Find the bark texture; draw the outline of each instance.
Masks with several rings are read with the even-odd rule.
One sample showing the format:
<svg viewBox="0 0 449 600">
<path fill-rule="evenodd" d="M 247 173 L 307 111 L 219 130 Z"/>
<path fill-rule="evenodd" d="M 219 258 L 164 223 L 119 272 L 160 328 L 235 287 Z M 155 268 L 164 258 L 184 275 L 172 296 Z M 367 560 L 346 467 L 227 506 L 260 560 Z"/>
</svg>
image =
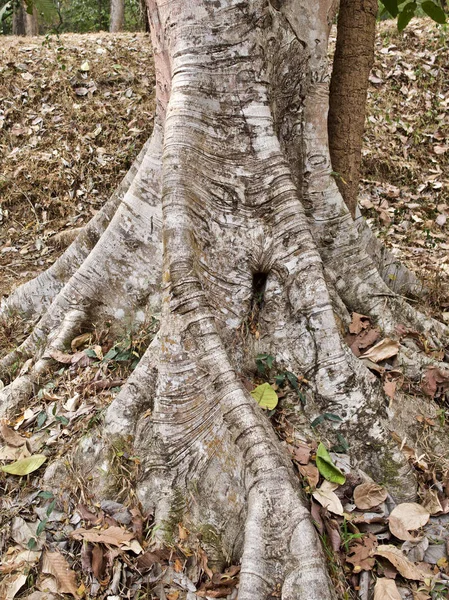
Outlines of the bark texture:
<svg viewBox="0 0 449 600">
<path fill-rule="evenodd" d="M 35 36 L 39 34 L 38 25 L 38 16 L 37 9 L 34 5 L 32 14 L 29 14 L 26 9 L 26 4 L 19 2 L 21 3 L 15 3 L 13 15 L 13 35 L 28 36 Z"/>
<path fill-rule="evenodd" d="M 341 0 L 338 17 L 337 38 L 330 89 L 329 132 L 329 143 L 333 168 L 339 189 L 353 217 L 356 212 L 360 171 L 362 140 L 364 128 L 366 101 L 369 75 L 374 59 L 375 30 L 378 7 L 378 0 Z"/>
<path fill-rule="evenodd" d="M 124 26 L 124 0 L 111 0 L 110 9 L 110 32 L 118 32 L 123 30 Z"/>
<path fill-rule="evenodd" d="M 52 365 L 51 355 L 96 321 L 111 320 L 119 327 L 145 318 L 145 312 L 161 314 L 160 330 L 130 378 L 110 406 L 97 437 L 86 438 L 80 447 L 79 464 L 105 493 L 111 494 L 99 473 L 108 471 L 108 445 L 113 439 L 131 440 L 143 463 L 137 491 L 144 508 L 154 510 L 158 540 L 177 535 L 177 523 L 181 522 L 205 545 L 210 562 L 219 569 L 230 559 L 242 561 L 239 600 L 282 598 L 286 600 L 330 600 L 334 597 L 321 548 L 295 473 L 268 420 L 244 386 L 243 378 L 253 378 L 257 353 L 272 354 L 283 367 L 310 381 L 305 408 L 292 399 L 299 429 L 311 434 L 310 421 L 323 411 L 338 414 L 343 420 L 322 433 L 331 441 L 341 431 L 351 440 L 352 460 L 376 478 L 385 482 L 385 463 L 396 472 L 389 489 L 399 497 L 414 496 L 414 477 L 390 440 L 389 426 L 403 434 L 407 422 L 388 412 L 380 384 L 342 342 L 342 326 L 349 324 L 351 311 L 369 315 L 387 335 L 394 336 L 398 322 L 425 333 L 435 344 L 448 341 L 448 329 L 411 309 L 404 300 L 388 288 L 370 254 L 363 228 L 353 221 L 331 174 L 327 128 L 328 94 L 327 41 L 332 18 L 332 0 L 286 0 L 215 0 L 147 0 L 157 76 L 157 109 L 153 134 L 116 193 L 50 270 L 18 289 L 1 306 L 4 317 L 13 312 L 39 321 L 23 345 L 0 362 L 0 376 L 6 376 L 12 364 L 30 358 L 32 365 L 0 392 L 0 415 L 6 414 L 30 394 L 41 373 Z M 412 349 L 404 349 L 403 365 L 419 377 Z M 257 303 L 257 336 L 250 333 Z"/>
</svg>

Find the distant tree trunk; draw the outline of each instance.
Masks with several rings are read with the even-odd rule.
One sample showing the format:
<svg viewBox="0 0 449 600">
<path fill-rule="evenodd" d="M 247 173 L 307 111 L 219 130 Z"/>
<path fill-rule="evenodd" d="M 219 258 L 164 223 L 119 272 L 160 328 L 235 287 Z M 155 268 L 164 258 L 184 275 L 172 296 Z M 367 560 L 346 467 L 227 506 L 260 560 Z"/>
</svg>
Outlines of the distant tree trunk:
<svg viewBox="0 0 449 600">
<path fill-rule="evenodd" d="M 33 6 L 33 10 L 32 14 L 28 13 L 25 9 L 25 31 L 27 36 L 35 36 L 39 34 L 38 21 L 38 15 L 37 11 L 36 6 Z"/>
<path fill-rule="evenodd" d="M 145 0 L 140 0 L 140 7 L 141 21 L 143 28 L 145 32 L 150 32 L 150 25 L 149 21 L 148 12 Z"/>
<path fill-rule="evenodd" d="M 109 32 L 118 32 L 123 30 L 124 26 L 124 0 L 111 0 L 110 25 Z"/>
<path fill-rule="evenodd" d="M 373 64 L 376 20 L 378 5 L 377 0 L 341 0 L 338 19 L 337 40 L 330 90 L 330 101 L 328 125 L 329 129 L 329 143 L 333 170 L 338 173 L 337 182 L 346 204 L 354 217 L 357 203 L 360 169 L 362 140 L 364 128 L 366 100 L 369 74 Z"/>
<path fill-rule="evenodd" d="M 38 35 L 38 16 L 36 7 L 33 8 L 33 13 L 29 14 L 24 3 L 20 3 L 15 6 L 13 16 L 13 35 L 25 36 L 33 36 Z"/>
<path fill-rule="evenodd" d="M 14 9 L 13 15 L 12 30 L 13 35 L 22 36 L 26 36 L 25 21 L 25 12 L 26 12 L 22 3 L 18 3 L 20 4 L 15 4 Z"/>
</svg>

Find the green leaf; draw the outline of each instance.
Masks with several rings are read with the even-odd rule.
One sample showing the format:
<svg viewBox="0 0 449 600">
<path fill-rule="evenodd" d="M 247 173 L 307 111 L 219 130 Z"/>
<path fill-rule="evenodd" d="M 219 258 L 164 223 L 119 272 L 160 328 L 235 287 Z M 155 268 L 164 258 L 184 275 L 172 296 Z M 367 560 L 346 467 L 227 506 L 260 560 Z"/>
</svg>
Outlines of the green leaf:
<svg viewBox="0 0 449 600">
<path fill-rule="evenodd" d="M 424 12 L 436 22 L 442 24 L 446 23 L 446 17 L 444 12 L 442 8 L 430 0 L 422 2 L 421 6 Z"/>
<path fill-rule="evenodd" d="M 103 358 L 103 362 L 114 359 L 117 355 L 120 352 L 115 348 L 113 348 L 109 350 Z"/>
<path fill-rule="evenodd" d="M 35 455 L 22 459 L 18 460 L 11 464 L 0 467 L 3 472 L 11 474 L 20 476 L 24 476 L 29 474 L 36 470 L 47 460 L 47 456 L 40 454 Z"/>
<path fill-rule="evenodd" d="M 269 408 L 267 409 L 272 410 L 277 406 L 278 402 L 278 397 L 276 393 L 269 383 L 265 383 L 258 386 L 253 390 L 252 389 L 251 394 L 262 408 Z"/>
<path fill-rule="evenodd" d="M 381 0 L 382 3 L 386 9 L 390 14 L 392 17 L 396 17 L 398 14 L 398 4 L 397 0 Z"/>
<path fill-rule="evenodd" d="M 48 521 L 48 519 L 44 519 L 43 521 L 40 521 L 38 526 L 36 530 L 36 535 L 38 536 L 43 532 Z"/>
<path fill-rule="evenodd" d="M 292 372 L 288 371 L 285 372 L 290 385 L 294 388 L 292 389 L 298 390 L 298 378 Z"/>
<path fill-rule="evenodd" d="M 326 420 L 336 422 L 340 422 L 342 421 L 341 417 L 333 413 L 324 413 L 323 416 Z"/>
<path fill-rule="evenodd" d="M 346 479 L 342 472 L 335 466 L 325 446 L 321 443 L 320 443 L 317 450 L 316 459 L 316 465 L 319 471 L 325 479 L 340 485 L 344 484 Z"/>
<path fill-rule="evenodd" d="M 311 427 L 315 428 L 316 427 L 324 421 L 324 415 L 320 415 L 314 419 L 311 423 Z"/>
<path fill-rule="evenodd" d="M 275 376 L 275 382 L 278 387 L 283 387 L 284 383 L 285 385 L 285 380 L 286 378 L 285 373 L 281 373 Z"/>
<path fill-rule="evenodd" d="M 397 26 L 399 31 L 403 31 L 415 14 L 417 6 L 416 2 L 410 2 L 404 6 L 401 12 L 398 17 Z"/>
<path fill-rule="evenodd" d="M 48 491 L 41 491 L 40 493 L 39 491 L 38 497 L 45 499 L 53 499 L 53 493 Z"/>
<path fill-rule="evenodd" d="M 69 420 L 64 416 L 57 416 L 56 419 L 56 421 L 60 422 L 61 424 L 65 426 L 69 424 Z"/>
<path fill-rule="evenodd" d="M 90 358 L 94 358 L 92 359 L 98 360 L 98 358 L 94 350 L 90 348 L 86 349 L 85 348 L 84 353 Z"/>
<path fill-rule="evenodd" d="M 53 511 L 55 506 L 56 501 L 54 498 L 53 500 L 49 505 L 46 511 L 47 518 L 48 517 L 49 517 Z"/>
<path fill-rule="evenodd" d="M 33 537 L 29 539 L 27 545 L 29 550 L 33 550 L 37 544 L 37 540 Z"/>
<path fill-rule="evenodd" d="M 37 418 L 37 427 L 40 428 L 42 427 L 45 422 L 47 418 L 47 414 L 45 411 L 41 411 L 38 415 Z"/>
</svg>

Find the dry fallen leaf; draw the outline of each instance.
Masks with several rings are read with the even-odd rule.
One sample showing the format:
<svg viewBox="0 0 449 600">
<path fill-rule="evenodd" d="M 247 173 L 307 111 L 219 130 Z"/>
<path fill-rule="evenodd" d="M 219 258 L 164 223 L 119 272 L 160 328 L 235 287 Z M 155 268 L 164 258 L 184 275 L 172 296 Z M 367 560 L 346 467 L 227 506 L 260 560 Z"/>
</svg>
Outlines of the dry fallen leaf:
<svg viewBox="0 0 449 600">
<path fill-rule="evenodd" d="M 383 578 L 378 578 L 374 590 L 374 600 L 403 600 L 397 588 L 395 581 L 386 577 L 381 577 Z"/>
<path fill-rule="evenodd" d="M 16 595 L 26 582 L 28 576 L 21 573 L 17 574 L 10 574 L 4 577 L 0 585 L 0 597 L 4 600 L 13 600 Z"/>
<path fill-rule="evenodd" d="M 396 506 L 391 513 L 389 517 L 389 527 L 392 534 L 399 539 L 406 541 L 417 540 L 417 538 L 411 535 L 409 532 L 418 529 L 426 524 L 430 517 L 429 511 L 424 507 L 416 503 L 403 503 Z"/>
<path fill-rule="evenodd" d="M 436 367 L 429 367 L 426 371 L 421 383 L 421 387 L 424 393 L 432 398 L 443 393 L 449 389 L 449 371 L 444 371 Z"/>
<path fill-rule="evenodd" d="M 319 479 L 319 472 L 316 466 L 310 463 L 305 465 L 298 464 L 298 469 L 302 476 L 306 478 L 311 488 L 315 488 L 317 486 Z"/>
<path fill-rule="evenodd" d="M 367 316 L 356 313 L 352 313 L 352 321 L 350 325 L 349 324 L 349 329 L 350 333 L 354 334 L 358 334 L 363 330 L 367 328 L 370 324 L 370 320 Z"/>
<path fill-rule="evenodd" d="M 82 540 L 95 543 L 103 543 L 115 546 L 119 546 L 130 541 L 134 538 L 134 534 L 116 526 L 112 526 L 105 530 L 89 529 L 80 528 L 72 532 L 71 535 L 74 539 Z"/>
<path fill-rule="evenodd" d="M 385 338 L 379 342 L 364 354 L 363 353 L 363 358 L 368 358 L 372 361 L 376 363 L 383 361 L 394 356 L 398 353 L 400 343 L 389 338 Z"/>
<path fill-rule="evenodd" d="M 386 489 L 374 483 L 365 483 L 357 486 L 354 490 L 354 502 L 359 510 L 365 510 L 370 509 L 384 502 L 388 495 Z"/>
<path fill-rule="evenodd" d="M 326 508 L 331 512 L 338 515 L 342 516 L 344 511 L 342 504 L 340 500 L 334 492 L 339 486 L 338 484 L 325 480 L 322 485 L 313 492 L 313 496 L 322 506 Z"/>
<path fill-rule="evenodd" d="M 26 442 L 26 438 L 23 437 L 18 433 L 14 430 L 10 428 L 5 422 L 0 424 L 0 434 L 7 445 L 14 447 L 19 447 L 23 446 Z"/>
<path fill-rule="evenodd" d="M 408 560 L 401 550 L 392 545 L 381 545 L 372 553 L 376 556 L 380 556 L 385 558 L 394 565 L 397 570 L 404 578 L 414 580 L 423 580 L 433 574 L 429 570 L 425 570 L 422 565 L 418 566 Z"/>
<path fill-rule="evenodd" d="M 42 569 L 42 573 L 50 574 L 55 578 L 57 583 L 58 593 L 63 593 L 72 594 L 75 598 L 79 599 L 77 592 L 78 586 L 76 582 L 76 576 L 74 571 L 70 567 L 66 559 L 58 552 L 52 552 L 46 551 L 43 556 Z"/>
<path fill-rule="evenodd" d="M 372 556 L 373 551 L 377 544 L 377 539 L 371 533 L 358 539 L 354 539 L 349 548 L 346 558 L 346 562 L 353 565 L 353 571 L 357 573 L 363 570 L 371 570 L 375 564 L 375 560 Z"/>
</svg>

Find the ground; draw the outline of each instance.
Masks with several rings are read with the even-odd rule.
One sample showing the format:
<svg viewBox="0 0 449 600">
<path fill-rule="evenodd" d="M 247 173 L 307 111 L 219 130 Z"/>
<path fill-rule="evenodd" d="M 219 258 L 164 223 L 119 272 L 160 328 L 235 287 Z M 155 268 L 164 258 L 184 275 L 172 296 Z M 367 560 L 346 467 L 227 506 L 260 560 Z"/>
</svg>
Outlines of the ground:
<svg viewBox="0 0 449 600">
<path fill-rule="evenodd" d="M 173 513 L 174 540 L 164 551 L 152 552 L 152 515 L 143 514 L 131 491 L 139 469 L 139 457 L 132 454 L 125 442 L 114 448 L 110 479 L 114 500 L 95 505 L 69 453 L 81 436 L 95 425 L 149 343 L 157 327 L 157 314 L 138 330 L 120 339 L 112 339 L 106 327 L 72 340 L 71 353 L 58 355 L 61 370 L 42 380 L 38 394 L 0 429 L 5 443 L 0 451 L 2 465 L 30 455 L 46 455 L 46 464 L 63 457 L 71 475 L 63 483 L 56 504 L 38 471 L 23 477 L 0 474 L 2 535 L 0 541 L 6 598 L 44 599 L 46 590 L 93 598 L 156 598 L 235 597 L 239 566 L 230 565 L 226 573 L 211 575 L 204 549 L 216 543 L 213 530 L 201 532 L 202 546 L 194 546 Z M 77 231 L 103 203 L 125 173 L 152 128 L 154 82 L 149 39 L 141 34 L 94 34 L 28 39 L 5 38 L 1 47 L 0 113 L 2 163 L 0 229 L 1 292 L 6 295 L 14 286 L 40 272 L 62 252 Z M 446 214 L 449 210 L 449 143 L 447 34 L 426 21 L 414 21 L 402 37 L 391 24 L 381 24 L 377 41 L 376 64 L 371 75 L 361 203 L 365 216 L 384 242 L 425 280 L 428 286 L 428 311 L 448 321 L 449 265 Z M 376 577 L 391 590 L 395 576 L 403 598 L 419 599 L 445 597 L 446 588 L 435 580 L 438 573 L 447 578 L 447 464 L 444 458 L 416 456 L 412 448 L 398 440 L 419 477 L 421 502 L 396 511 L 388 525 L 386 518 L 394 506 L 382 487 L 357 487 L 362 481 L 357 474 L 347 473 L 345 486 L 314 495 L 313 515 L 324 542 L 332 577 L 341 598 L 367 597 Z M 278 373 L 273 357 L 259 357 L 259 384 L 285 379 L 289 384 L 280 391 L 281 403 L 270 417 L 279 436 L 290 450 L 306 493 L 311 493 L 323 476 L 323 458 L 315 439 L 302 442 L 296 438 L 288 408 L 288 394 L 297 393 L 292 373 Z M 446 399 L 443 392 L 438 415 L 418 414 L 424 439 L 446 419 Z M 12 322 L 1 329 L 0 347 L 11 348 L 21 341 Z M 344 473 L 344 441 L 331 455 Z M 353 336 L 370 329 L 368 320 L 353 321 Z M 408 559 L 395 560 L 394 551 L 405 541 Z M 425 537 L 410 541 L 411 532 L 425 525 Z M 387 541 L 389 548 L 382 559 L 377 544 Z M 409 566 L 424 559 L 425 564 Z"/>
</svg>

